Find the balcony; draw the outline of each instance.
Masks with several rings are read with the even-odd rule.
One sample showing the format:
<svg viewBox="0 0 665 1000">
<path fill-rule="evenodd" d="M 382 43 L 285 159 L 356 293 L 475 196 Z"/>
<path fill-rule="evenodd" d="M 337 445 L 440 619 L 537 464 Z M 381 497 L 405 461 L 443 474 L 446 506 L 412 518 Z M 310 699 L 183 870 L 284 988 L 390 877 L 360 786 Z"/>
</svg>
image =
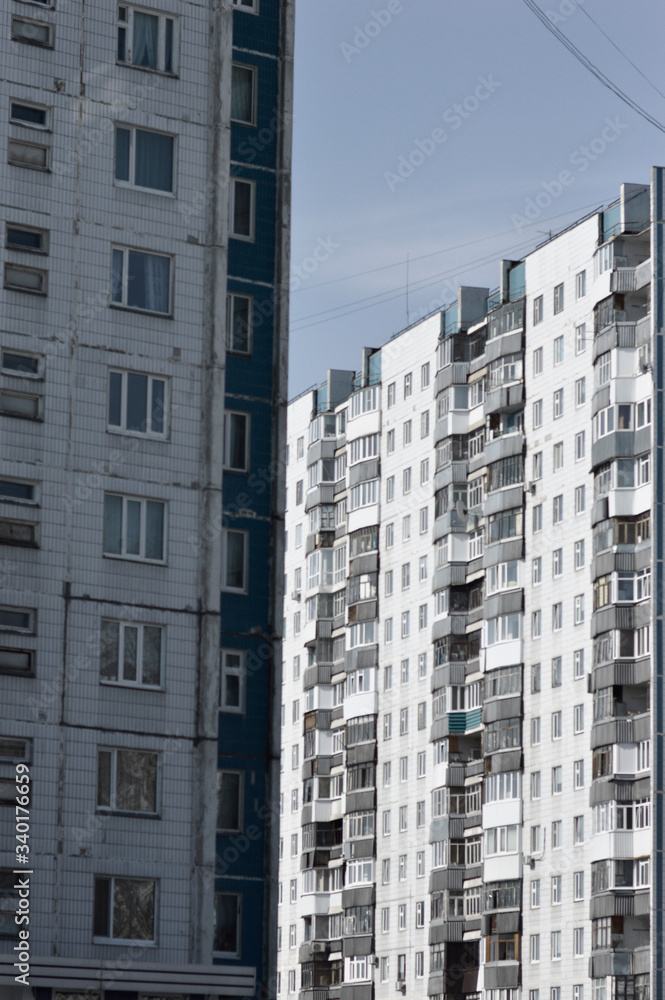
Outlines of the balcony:
<svg viewBox="0 0 665 1000">
<path fill-rule="evenodd" d="M 651 279 L 651 260 L 647 259 L 634 267 L 618 267 L 611 273 L 610 284 L 610 288 L 611 292 L 617 292 L 621 293 L 638 291 L 649 283 Z"/>
<path fill-rule="evenodd" d="M 650 334 L 650 316 L 648 315 L 639 320 L 627 322 L 618 318 L 596 331 L 593 347 L 593 361 L 595 362 L 600 355 L 615 348 L 633 348 L 648 341 Z"/>
</svg>

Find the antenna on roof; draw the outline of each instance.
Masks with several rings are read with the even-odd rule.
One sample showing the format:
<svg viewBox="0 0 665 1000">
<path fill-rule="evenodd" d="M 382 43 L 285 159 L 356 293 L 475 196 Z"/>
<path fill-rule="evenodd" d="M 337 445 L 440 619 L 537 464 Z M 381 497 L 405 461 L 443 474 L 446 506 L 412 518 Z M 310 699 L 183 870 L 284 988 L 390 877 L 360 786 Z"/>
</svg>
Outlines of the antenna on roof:
<svg viewBox="0 0 665 1000">
<path fill-rule="evenodd" d="M 407 327 L 410 323 L 409 314 L 409 255 L 407 252 L 406 265 L 406 309 Z"/>
</svg>

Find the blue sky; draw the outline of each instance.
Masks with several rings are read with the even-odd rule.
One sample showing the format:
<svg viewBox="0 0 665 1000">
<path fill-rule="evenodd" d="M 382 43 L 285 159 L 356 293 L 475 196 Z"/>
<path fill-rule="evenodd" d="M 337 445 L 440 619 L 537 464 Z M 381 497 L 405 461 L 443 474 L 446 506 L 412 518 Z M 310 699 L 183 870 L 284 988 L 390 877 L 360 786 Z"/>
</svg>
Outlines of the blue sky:
<svg viewBox="0 0 665 1000">
<path fill-rule="evenodd" d="M 328 367 L 358 368 L 362 346 L 379 346 L 407 324 L 406 278 L 409 255 L 409 321 L 453 300 L 459 283 L 497 287 L 499 258 L 519 259 L 548 234 L 618 196 L 620 182 L 648 182 L 651 164 L 665 164 L 665 136 L 604 87 L 568 53 L 520 0 L 296 0 L 290 397 L 324 378 Z M 659 0 L 536 0 L 539 6 L 597 67 L 661 123 L 665 118 L 665 80 L 662 73 L 662 41 L 665 16 Z M 610 43 L 589 14 L 646 78 Z"/>
</svg>

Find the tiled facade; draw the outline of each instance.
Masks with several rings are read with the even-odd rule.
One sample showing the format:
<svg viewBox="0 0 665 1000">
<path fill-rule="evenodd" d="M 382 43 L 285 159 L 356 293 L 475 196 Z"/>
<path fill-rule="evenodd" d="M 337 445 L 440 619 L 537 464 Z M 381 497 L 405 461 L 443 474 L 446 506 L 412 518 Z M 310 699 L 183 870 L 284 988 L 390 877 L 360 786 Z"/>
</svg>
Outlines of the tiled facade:
<svg viewBox="0 0 665 1000">
<path fill-rule="evenodd" d="M 661 686 L 659 610 L 662 597 L 650 575 L 661 573 L 659 491 L 662 473 L 662 170 L 654 168 L 651 186 L 623 185 L 619 200 L 548 241 L 520 262 L 502 261 L 499 290 L 460 287 L 458 302 L 364 354 L 360 373 L 329 371 L 327 381 L 289 406 L 279 917 L 279 994 L 307 1000 L 368 1000 L 394 995 L 492 1000 L 646 1000 L 662 993 L 662 735 L 649 707 L 662 714 Z"/>
<path fill-rule="evenodd" d="M 282 580 L 283 441 L 285 436 L 286 350 L 293 14 L 291 0 L 140 4 L 16 1 L 2 13 L 2 249 L 0 413 L 0 686 L 1 872 L 0 971 L 3 996 L 27 996 L 15 982 L 14 785 L 15 765 L 28 761 L 33 790 L 30 807 L 31 908 L 29 982 L 39 1000 L 56 1000 L 87 989 L 93 998 L 270 996 L 274 988 L 277 826 L 276 812 Z"/>
</svg>

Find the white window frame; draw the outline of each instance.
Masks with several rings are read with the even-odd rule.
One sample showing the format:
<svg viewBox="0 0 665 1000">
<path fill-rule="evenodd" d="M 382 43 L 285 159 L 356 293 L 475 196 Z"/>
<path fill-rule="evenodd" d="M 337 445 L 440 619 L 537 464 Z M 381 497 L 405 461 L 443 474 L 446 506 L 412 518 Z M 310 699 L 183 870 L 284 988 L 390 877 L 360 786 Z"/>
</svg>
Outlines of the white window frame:
<svg viewBox="0 0 665 1000">
<path fill-rule="evenodd" d="M 140 816 L 154 817 L 160 815 L 160 788 L 161 756 L 158 752 L 126 747 L 119 748 L 104 746 L 97 746 L 97 768 L 98 778 L 96 804 L 96 811 L 102 813 L 126 814 Z M 118 788 L 118 754 L 133 754 L 142 754 L 146 756 L 155 758 L 155 786 L 154 790 L 155 802 L 154 810 L 126 810 L 116 803 L 121 792 Z M 103 753 L 109 755 L 109 804 L 101 804 L 99 800 L 100 794 L 99 780 L 100 766 L 100 758 Z"/>
<path fill-rule="evenodd" d="M 168 533 L 168 505 L 165 501 L 149 497 L 139 497 L 117 493 L 110 491 L 104 494 L 104 501 L 109 497 L 118 497 L 122 502 L 120 542 L 121 552 L 111 552 L 104 550 L 103 554 L 105 558 L 126 560 L 159 565 L 164 565 L 167 560 L 166 554 Z M 145 556 L 147 509 L 149 503 L 159 504 L 163 508 L 162 521 L 162 553 L 160 558 L 149 558 Z M 127 511 L 129 502 L 140 504 L 139 543 L 139 554 L 124 552 L 127 536 Z M 106 532 L 106 515 L 104 511 L 104 535 Z"/>
<path fill-rule="evenodd" d="M 118 638 L 117 649 L 113 649 L 117 659 L 117 679 L 101 676 L 101 656 L 100 660 L 100 684 L 116 686 L 137 688 L 143 690 L 161 690 L 164 686 L 165 644 L 165 628 L 159 624 L 122 621 L 116 619 L 102 618 L 101 623 L 102 638 L 101 645 L 104 644 L 103 633 L 105 623 L 118 626 Z M 160 652 L 159 679 L 157 684 L 150 684 L 143 681 L 145 637 L 145 628 L 160 629 Z M 125 643 L 125 635 L 128 628 L 136 630 L 135 644 L 136 654 L 136 679 L 127 679 L 123 676 Z"/>
<path fill-rule="evenodd" d="M 117 252 L 122 254 L 122 259 L 120 289 L 120 299 L 114 298 L 113 280 L 111 280 L 111 288 L 109 304 L 111 308 L 120 309 L 156 316 L 171 317 L 173 312 L 174 272 L 174 257 L 168 254 L 158 253 L 141 248 L 124 246 L 112 244 L 112 259 L 111 274 L 113 274 L 113 255 Z M 164 259 L 169 262 L 168 279 L 168 309 L 164 312 L 128 304 L 129 277 L 129 253 Z"/>
<path fill-rule="evenodd" d="M 253 318 L 254 298 L 253 296 L 230 291 L 227 295 L 227 351 L 233 354 L 246 357 L 252 355 L 253 339 Z M 232 345 L 232 338 L 234 311 L 234 304 L 236 300 L 245 300 L 248 304 L 247 315 L 248 313 L 247 330 L 247 350 L 241 350 Z M 299 438 L 297 442 L 298 448 L 297 458 L 302 459 L 304 452 L 304 438 Z"/>
<path fill-rule="evenodd" d="M 226 528 L 222 532 L 222 585 L 221 590 L 225 592 L 244 594 L 248 593 L 249 561 L 249 532 L 245 530 Z M 230 533 L 241 535 L 244 539 L 243 544 L 243 582 L 240 587 L 232 586 L 227 583 L 227 574 L 228 570 L 227 561 L 227 540 Z"/>
<path fill-rule="evenodd" d="M 118 65 L 130 67 L 145 72 L 173 76 L 178 76 L 179 58 L 179 18 L 170 13 L 158 11 L 153 8 L 144 8 L 137 5 L 123 3 L 118 5 L 118 11 L 124 8 L 126 12 L 126 19 L 117 21 L 118 31 L 125 29 L 125 53 L 127 57 L 124 61 L 117 59 L 117 43 L 116 46 L 116 61 Z M 159 19 L 157 67 L 143 66 L 132 61 L 133 37 L 133 16 L 136 11 L 155 16 Z M 167 19 L 173 22 L 172 47 L 172 69 L 168 70 L 164 68 L 166 60 L 166 32 L 165 27 Z"/>
<path fill-rule="evenodd" d="M 240 124 L 249 127 L 256 126 L 257 120 L 258 67 L 254 65 L 237 62 L 232 62 L 232 77 L 234 69 L 249 70 L 251 78 L 251 110 L 249 119 L 239 118 L 231 116 L 230 121 L 236 124 Z"/>
<path fill-rule="evenodd" d="M 221 673 L 220 688 L 220 712 L 228 714 L 245 714 L 246 692 L 246 653 L 241 650 L 228 648 L 220 650 L 220 669 Z M 237 677 L 239 690 L 238 705 L 229 705 L 227 701 L 228 677 Z"/>
<path fill-rule="evenodd" d="M 256 236 L 255 230 L 256 222 L 256 182 L 251 179 L 243 177 L 231 177 L 230 189 L 229 226 L 229 237 L 235 239 L 245 242 L 255 242 Z M 234 231 L 236 187 L 240 184 L 245 184 L 250 186 L 250 207 L 249 234 L 244 234 Z"/>
<path fill-rule="evenodd" d="M 175 198 L 176 192 L 177 137 L 174 134 L 132 125 L 122 122 L 115 125 L 115 142 L 117 150 L 117 135 L 119 130 L 129 131 L 129 163 L 128 167 L 129 179 L 125 180 L 119 179 L 116 174 L 116 158 L 117 154 L 114 148 L 114 186 L 140 191 L 155 195 Z M 136 132 L 141 132 L 159 135 L 172 140 L 171 185 L 171 190 L 140 185 L 135 182 L 136 170 Z"/>
<path fill-rule="evenodd" d="M 226 410 L 224 414 L 224 470 L 236 473 L 244 473 L 249 471 L 250 465 L 251 433 L 251 415 L 245 411 Z M 245 421 L 245 443 L 243 464 L 237 467 L 229 464 L 229 456 L 231 452 L 231 430 L 233 423 L 232 418 L 237 418 L 240 417 Z"/>
<path fill-rule="evenodd" d="M 109 406 L 107 406 L 107 432 L 144 438 L 148 437 L 158 440 L 163 440 L 169 437 L 169 426 L 168 417 L 170 406 L 170 380 L 164 376 L 127 370 L 111 367 L 108 371 L 108 379 L 107 386 Z M 150 426 L 143 430 L 127 429 L 128 390 L 129 375 L 141 375 L 147 379 L 147 396 L 146 403 L 147 425 L 151 423 L 153 404 L 154 382 L 163 382 L 163 396 L 164 400 L 163 415 L 163 430 L 158 432 L 152 430 Z M 119 375 L 121 379 L 120 414 L 120 425 L 111 424 L 108 411 L 110 406 L 111 380 L 111 375 Z"/>
<path fill-rule="evenodd" d="M 109 910 L 107 915 L 108 935 L 95 935 L 93 930 L 93 943 L 105 943 L 118 942 L 124 945 L 135 944 L 140 946 L 150 942 L 155 943 L 157 939 L 157 927 L 159 907 L 159 880 L 146 878 L 130 878 L 102 875 L 94 875 L 95 885 L 98 880 L 105 880 L 110 882 L 109 901 Z M 152 937 L 140 939 L 130 938 L 113 938 L 114 908 L 114 898 L 116 885 L 118 881 L 142 883 L 149 882 L 153 885 L 153 929 Z"/>
</svg>

